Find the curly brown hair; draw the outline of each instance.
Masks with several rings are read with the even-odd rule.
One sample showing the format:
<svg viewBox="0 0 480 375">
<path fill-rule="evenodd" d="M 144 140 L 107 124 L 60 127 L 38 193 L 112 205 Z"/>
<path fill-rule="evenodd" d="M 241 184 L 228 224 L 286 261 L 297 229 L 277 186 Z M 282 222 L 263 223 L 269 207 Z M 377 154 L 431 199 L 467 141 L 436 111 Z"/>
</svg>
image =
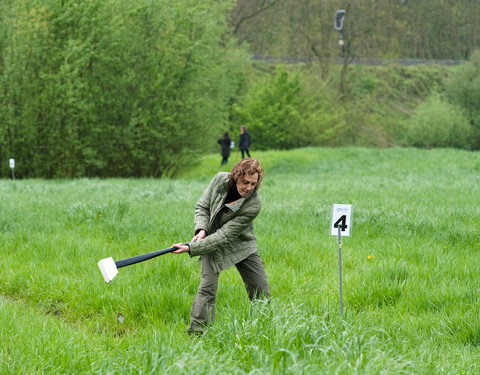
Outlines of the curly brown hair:
<svg viewBox="0 0 480 375">
<path fill-rule="evenodd" d="M 230 181 L 235 184 L 238 180 L 240 178 L 245 175 L 252 175 L 256 173 L 258 174 L 258 181 L 256 187 L 257 190 L 260 186 L 263 178 L 264 171 L 260 164 L 259 160 L 252 158 L 244 158 L 238 163 L 234 166 L 232 170 L 229 174 Z"/>
</svg>

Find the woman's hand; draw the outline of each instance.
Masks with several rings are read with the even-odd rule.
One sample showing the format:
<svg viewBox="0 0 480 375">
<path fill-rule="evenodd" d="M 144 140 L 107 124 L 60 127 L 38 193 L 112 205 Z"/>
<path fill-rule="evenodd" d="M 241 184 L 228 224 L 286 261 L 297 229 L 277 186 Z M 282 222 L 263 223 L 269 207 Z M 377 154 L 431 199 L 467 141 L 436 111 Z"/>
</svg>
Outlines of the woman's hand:
<svg viewBox="0 0 480 375">
<path fill-rule="evenodd" d="M 206 237 L 206 231 L 202 229 L 203 230 L 201 230 L 192 238 L 191 242 L 195 242 L 201 240 Z"/>
<path fill-rule="evenodd" d="M 175 250 L 171 253 L 179 254 L 185 252 L 189 252 L 190 249 L 188 245 L 181 243 L 177 243 L 179 244 L 174 244 L 171 246 L 177 248 L 177 250 Z"/>
</svg>

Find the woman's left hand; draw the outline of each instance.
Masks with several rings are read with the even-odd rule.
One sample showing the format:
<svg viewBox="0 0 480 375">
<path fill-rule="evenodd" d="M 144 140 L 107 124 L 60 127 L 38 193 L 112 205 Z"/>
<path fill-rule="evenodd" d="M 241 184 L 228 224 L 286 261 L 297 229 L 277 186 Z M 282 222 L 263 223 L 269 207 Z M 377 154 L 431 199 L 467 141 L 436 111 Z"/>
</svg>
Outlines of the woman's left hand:
<svg viewBox="0 0 480 375">
<path fill-rule="evenodd" d="M 179 254 L 185 252 L 189 252 L 190 249 L 188 245 L 180 243 L 176 244 L 174 244 L 171 246 L 177 248 L 177 250 L 175 250 L 171 253 Z"/>
</svg>

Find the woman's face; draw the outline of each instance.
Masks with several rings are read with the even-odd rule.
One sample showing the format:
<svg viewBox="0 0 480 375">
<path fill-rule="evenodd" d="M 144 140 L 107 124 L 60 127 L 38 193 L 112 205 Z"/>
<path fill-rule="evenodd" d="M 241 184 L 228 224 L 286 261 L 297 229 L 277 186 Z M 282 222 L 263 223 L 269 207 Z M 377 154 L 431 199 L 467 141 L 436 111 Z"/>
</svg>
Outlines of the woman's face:
<svg viewBox="0 0 480 375">
<path fill-rule="evenodd" d="M 244 175 L 239 177 L 236 183 L 236 187 L 238 192 L 241 196 L 242 197 L 247 197 L 256 187 L 258 183 L 258 173 L 256 173 L 252 175 Z"/>
</svg>

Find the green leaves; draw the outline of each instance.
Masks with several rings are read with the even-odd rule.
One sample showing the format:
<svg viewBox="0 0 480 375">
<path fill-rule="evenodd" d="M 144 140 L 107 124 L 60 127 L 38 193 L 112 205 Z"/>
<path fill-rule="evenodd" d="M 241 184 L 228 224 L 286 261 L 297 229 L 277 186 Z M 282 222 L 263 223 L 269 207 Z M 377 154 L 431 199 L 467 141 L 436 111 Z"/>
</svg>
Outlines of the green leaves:
<svg viewBox="0 0 480 375">
<path fill-rule="evenodd" d="M 408 120 L 406 130 L 408 143 L 418 147 L 447 147 L 470 148 L 472 128 L 460 107 L 451 104 L 447 102 L 438 95 L 432 96 L 418 107 L 414 116 Z"/>
<path fill-rule="evenodd" d="M 274 148 L 287 149 L 298 146 L 297 140 L 298 132 L 301 122 L 301 117 L 302 107 L 299 95 L 300 87 L 300 82 L 297 73 L 290 76 L 284 69 L 279 68 L 273 76 L 267 77 L 252 88 L 248 93 L 241 104 L 236 107 L 236 112 L 241 122 L 246 124 L 252 135 L 254 147 L 257 149 L 265 149 Z"/>
<path fill-rule="evenodd" d="M 474 143 L 475 150 L 480 148 L 480 51 L 476 51 L 472 56 L 471 60 L 460 67 L 452 74 L 447 82 L 445 94 L 448 101 L 463 109 L 466 117 L 474 129 L 475 138 Z"/>
<path fill-rule="evenodd" d="M 173 2 L 141 0 L 132 4 L 124 0 L 97 1 L 91 0 L 78 2 L 45 0 L 40 6 L 36 0 L 25 0 L 13 7 L 2 6 L 2 12 L 9 21 L 2 28 L 0 77 L 4 88 L 0 93 L 0 120 L 3 125 L 3 138 L 0 132 L 0 147 L 18 160 L 18 177 L 139 176 L 158 176 L 174 174 L 186 164 L 194 163 L 197 154 L 204 152 L 222 129 L 228 114 L 228 104 L 235 92 L 239 75 L 234 73 L 243 66 L 243 53 L 231 53 L 232 47 L 225 38 L 227 7 L 214 1 L 185 0 Z"/>
</svg>

